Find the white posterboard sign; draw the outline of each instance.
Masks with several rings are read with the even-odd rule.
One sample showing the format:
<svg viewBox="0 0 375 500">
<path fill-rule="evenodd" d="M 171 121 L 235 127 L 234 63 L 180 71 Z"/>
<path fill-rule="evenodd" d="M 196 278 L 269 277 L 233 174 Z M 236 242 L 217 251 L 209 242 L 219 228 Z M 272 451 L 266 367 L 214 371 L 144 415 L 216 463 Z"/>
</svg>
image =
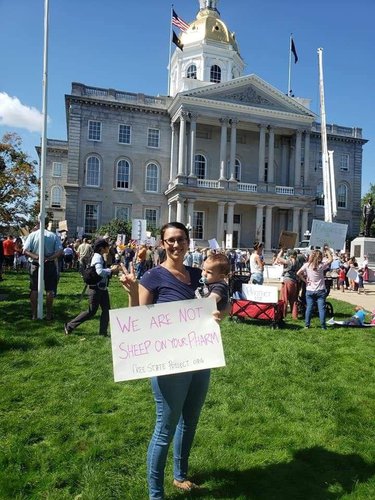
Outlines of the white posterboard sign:
<svg viewBox="0 0 375 500">
<path fill-rule="evenodd" d="M 146 228 L 147 222 L 145 219 L 132 219 L 132 231 L 131 238 L 134 240 L 139 241 L 137 242 L 142 243 L 146 240 L 147 236 Z"/>
<path fill-rule="evenodd" d="M 356 280 L 357 276 L 358 278 L 358 273 L 355 268 L 351 267 L 350 267 L 346 275 L 348 279 L 352 280 Z"/>
<path fill-rule="evenodd" d="M 225 247 L 227 249 L 232 249 L 233 247 L 233 235 L 231 234 L 226 234 L 226 238 Z"/>
<path fill-rule="evenodd" d="M 213 319 L 213 313 L 216 309 L 216 301 L 212 298 L 205 298 L 110 310 L 110 321 L 114 376 L 115 381 L 131 380 L 217 367 L 225 366 L 225 361 L 219 324 Z"/>
<path fill-rule="evenodd" d="M 220 248 L 220 247 L 216 239 L 209 239 L 208 241 L 210 249 L 215 250 L 219 250 Z"/>
<path fill-rule="evenodd" d="M 334 223 L 326 222 L 319 220 L 312 220 L 312 226 L 310 240 L 310 245 L 323 248 L 326 243 L 330 249 L 339 250 L 345 247 L 345 243 L 347 232 L 348 225 L 346 224 Z"/>
<path fill-rule="evenodd" d="M 278 303 L 278 286 L 256 285 L 246 284 L 242 284 L 242 292 L 246 300 L 249 300 L 254 302 L 265 303 Z"/>
<path fill-rule="evenodd" d="M 194 239 L 190 239 L 189 245 L 189 249 L 192 253 L 195 249 L 195 243 Z"/>
<path fill-rule="evenodd" d="M 277 279 L 277 280 L 281 278 L 284 269 L 284 265 L 265 265 L 264 268 L 264 277 L 267 279 Z"/>
</svg>

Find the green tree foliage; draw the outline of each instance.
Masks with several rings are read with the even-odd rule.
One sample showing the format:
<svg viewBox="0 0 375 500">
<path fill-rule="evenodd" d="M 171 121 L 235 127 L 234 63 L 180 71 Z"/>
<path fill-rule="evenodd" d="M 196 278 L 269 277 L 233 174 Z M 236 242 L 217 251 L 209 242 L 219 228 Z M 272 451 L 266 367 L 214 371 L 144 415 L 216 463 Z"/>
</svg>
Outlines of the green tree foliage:
<svg viewBox="0 0 375 500">
<path fill-rule="evenodd" d="M 131 232 L 132 228 L 131 222 L 118 219 L 113 219 L 108 223 L 102 226 L 98 229 L 97 234 L 100 236 L 108 235 L 112 240 L 116 240 L 118 234 L 125 234 L 128 241 L 131 236 Z"/>
<path fill-rule="evenodd" d="M 30 210 L 33 204 L 32 198 L 35 194 L 38 183 L 38 179 L 36 173 L 36 167 L 37 163 L 29 158 L 27 154 L 22 151 L 22 140 L 17 134 L 11 133 L 7 133 L 3 137 L 0 143 L 0 219 L 3 226 L 17 226 L 26 225 L 29 220 Z"/>
<path fill-rule="evenodd" d="M 369 191 L 362 197 L 361 202 L 361 212 L 363 209 L 363 207 L 371 197 L 373 202 L 374 208 L 375 206 L 375 184 L 370 183 Z M 371 236 L 374 237 L 375 235 L 375 221 L 374 221 L 371 227 Z M 364 229 L 364 221 L 363 217 L 362 217 L 360 229 L 362 233 Z"/>
</svg>

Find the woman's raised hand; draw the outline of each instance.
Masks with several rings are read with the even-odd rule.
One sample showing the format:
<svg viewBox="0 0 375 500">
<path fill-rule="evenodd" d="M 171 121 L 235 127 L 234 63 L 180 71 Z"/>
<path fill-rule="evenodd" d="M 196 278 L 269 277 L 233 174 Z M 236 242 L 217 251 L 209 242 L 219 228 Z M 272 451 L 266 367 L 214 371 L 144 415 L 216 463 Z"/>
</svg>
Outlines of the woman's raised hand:
<svg viewBox="0 0 375 500">
<path fill-rule="evenodd" d="M 130 263 L 129 267 L 129 271 L 128 271 L 123 263 L 119 264 L 121 265 L 122 274 L 119 279 L 124 289 L 131 295 L 137 294 L 138 296 L 138 282 L 135 274 L 134 267 L 132 263 Z"/>
</svg>

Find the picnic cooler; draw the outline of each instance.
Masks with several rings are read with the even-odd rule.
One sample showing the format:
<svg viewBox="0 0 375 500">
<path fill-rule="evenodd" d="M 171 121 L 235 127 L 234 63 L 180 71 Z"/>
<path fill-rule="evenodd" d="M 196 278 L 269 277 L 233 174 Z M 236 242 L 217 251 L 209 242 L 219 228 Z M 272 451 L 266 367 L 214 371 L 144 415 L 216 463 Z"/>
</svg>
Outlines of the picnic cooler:
<svg viewBox="0 0 375 500">
<path fill-rule="evenodd" d="M 277 303 L 263 303 L 242 299 L 232 299 L 230 315 L 231 318 L 236 317 L 242 320 L 252 319 L 269 321 L 274 326 L 279 325 L 282 321 L 284 317 L 284 301 L 279 299 Z"/>
</svg>

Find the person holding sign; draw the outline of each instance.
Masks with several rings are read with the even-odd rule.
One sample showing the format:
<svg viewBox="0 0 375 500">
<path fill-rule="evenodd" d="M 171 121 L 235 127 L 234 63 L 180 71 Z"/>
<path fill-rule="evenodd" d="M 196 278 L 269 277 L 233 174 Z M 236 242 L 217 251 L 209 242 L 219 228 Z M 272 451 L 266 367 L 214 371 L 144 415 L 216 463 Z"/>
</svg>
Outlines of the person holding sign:
<svg viewBox="0 0 375 500">
<path fill-rule="evenodd" d="M 174 441 L 174 486 L 187 492 L 198 486 L 188 479 L 188 461 L 197 425 L 209 386 L 210 370 L 206 369 L 150 378 L 156 405 L 156 425 L 148 448 L 147 461 L 147 474 L 150 499 L 164 499 L 164 471 L 170 442 Z M 145 305 L 194 299 L 196 290 L 200 285 L 201 269 L 183 265 L 184 257 L 189 247 L 189 233 L 186 227 L 178 222 L 171 222 L 164 225 L 161 230 L 161 241 L 166 253 L 166 261 L 146 272 L 138 284 L 133 270 L 124 273 L 120 280 L 129 294 L 129 302 L 130 306 Z"/>
<path fill-rule="evenodd" d="M 312 315 L 313 305 L 317 304 L 319 313 L 319 317 L 322 329 L 326 329 L 326 319 L 325 302 L 327 293 L 325 283 L 325 273 L 330 267 L 333 258 L 332 254 L 327 247 L 324 251 L 326 258 L 323 262 L 323 255 L 320 250 L 316 250 L 311 253 L 308 262 L 306 263 L 298 270 L 297 275 L 300 279 L 306 283 L 306 301 L 305 324 L 305 328 L 310 328 L 310 324 Z"/>
</svg>

